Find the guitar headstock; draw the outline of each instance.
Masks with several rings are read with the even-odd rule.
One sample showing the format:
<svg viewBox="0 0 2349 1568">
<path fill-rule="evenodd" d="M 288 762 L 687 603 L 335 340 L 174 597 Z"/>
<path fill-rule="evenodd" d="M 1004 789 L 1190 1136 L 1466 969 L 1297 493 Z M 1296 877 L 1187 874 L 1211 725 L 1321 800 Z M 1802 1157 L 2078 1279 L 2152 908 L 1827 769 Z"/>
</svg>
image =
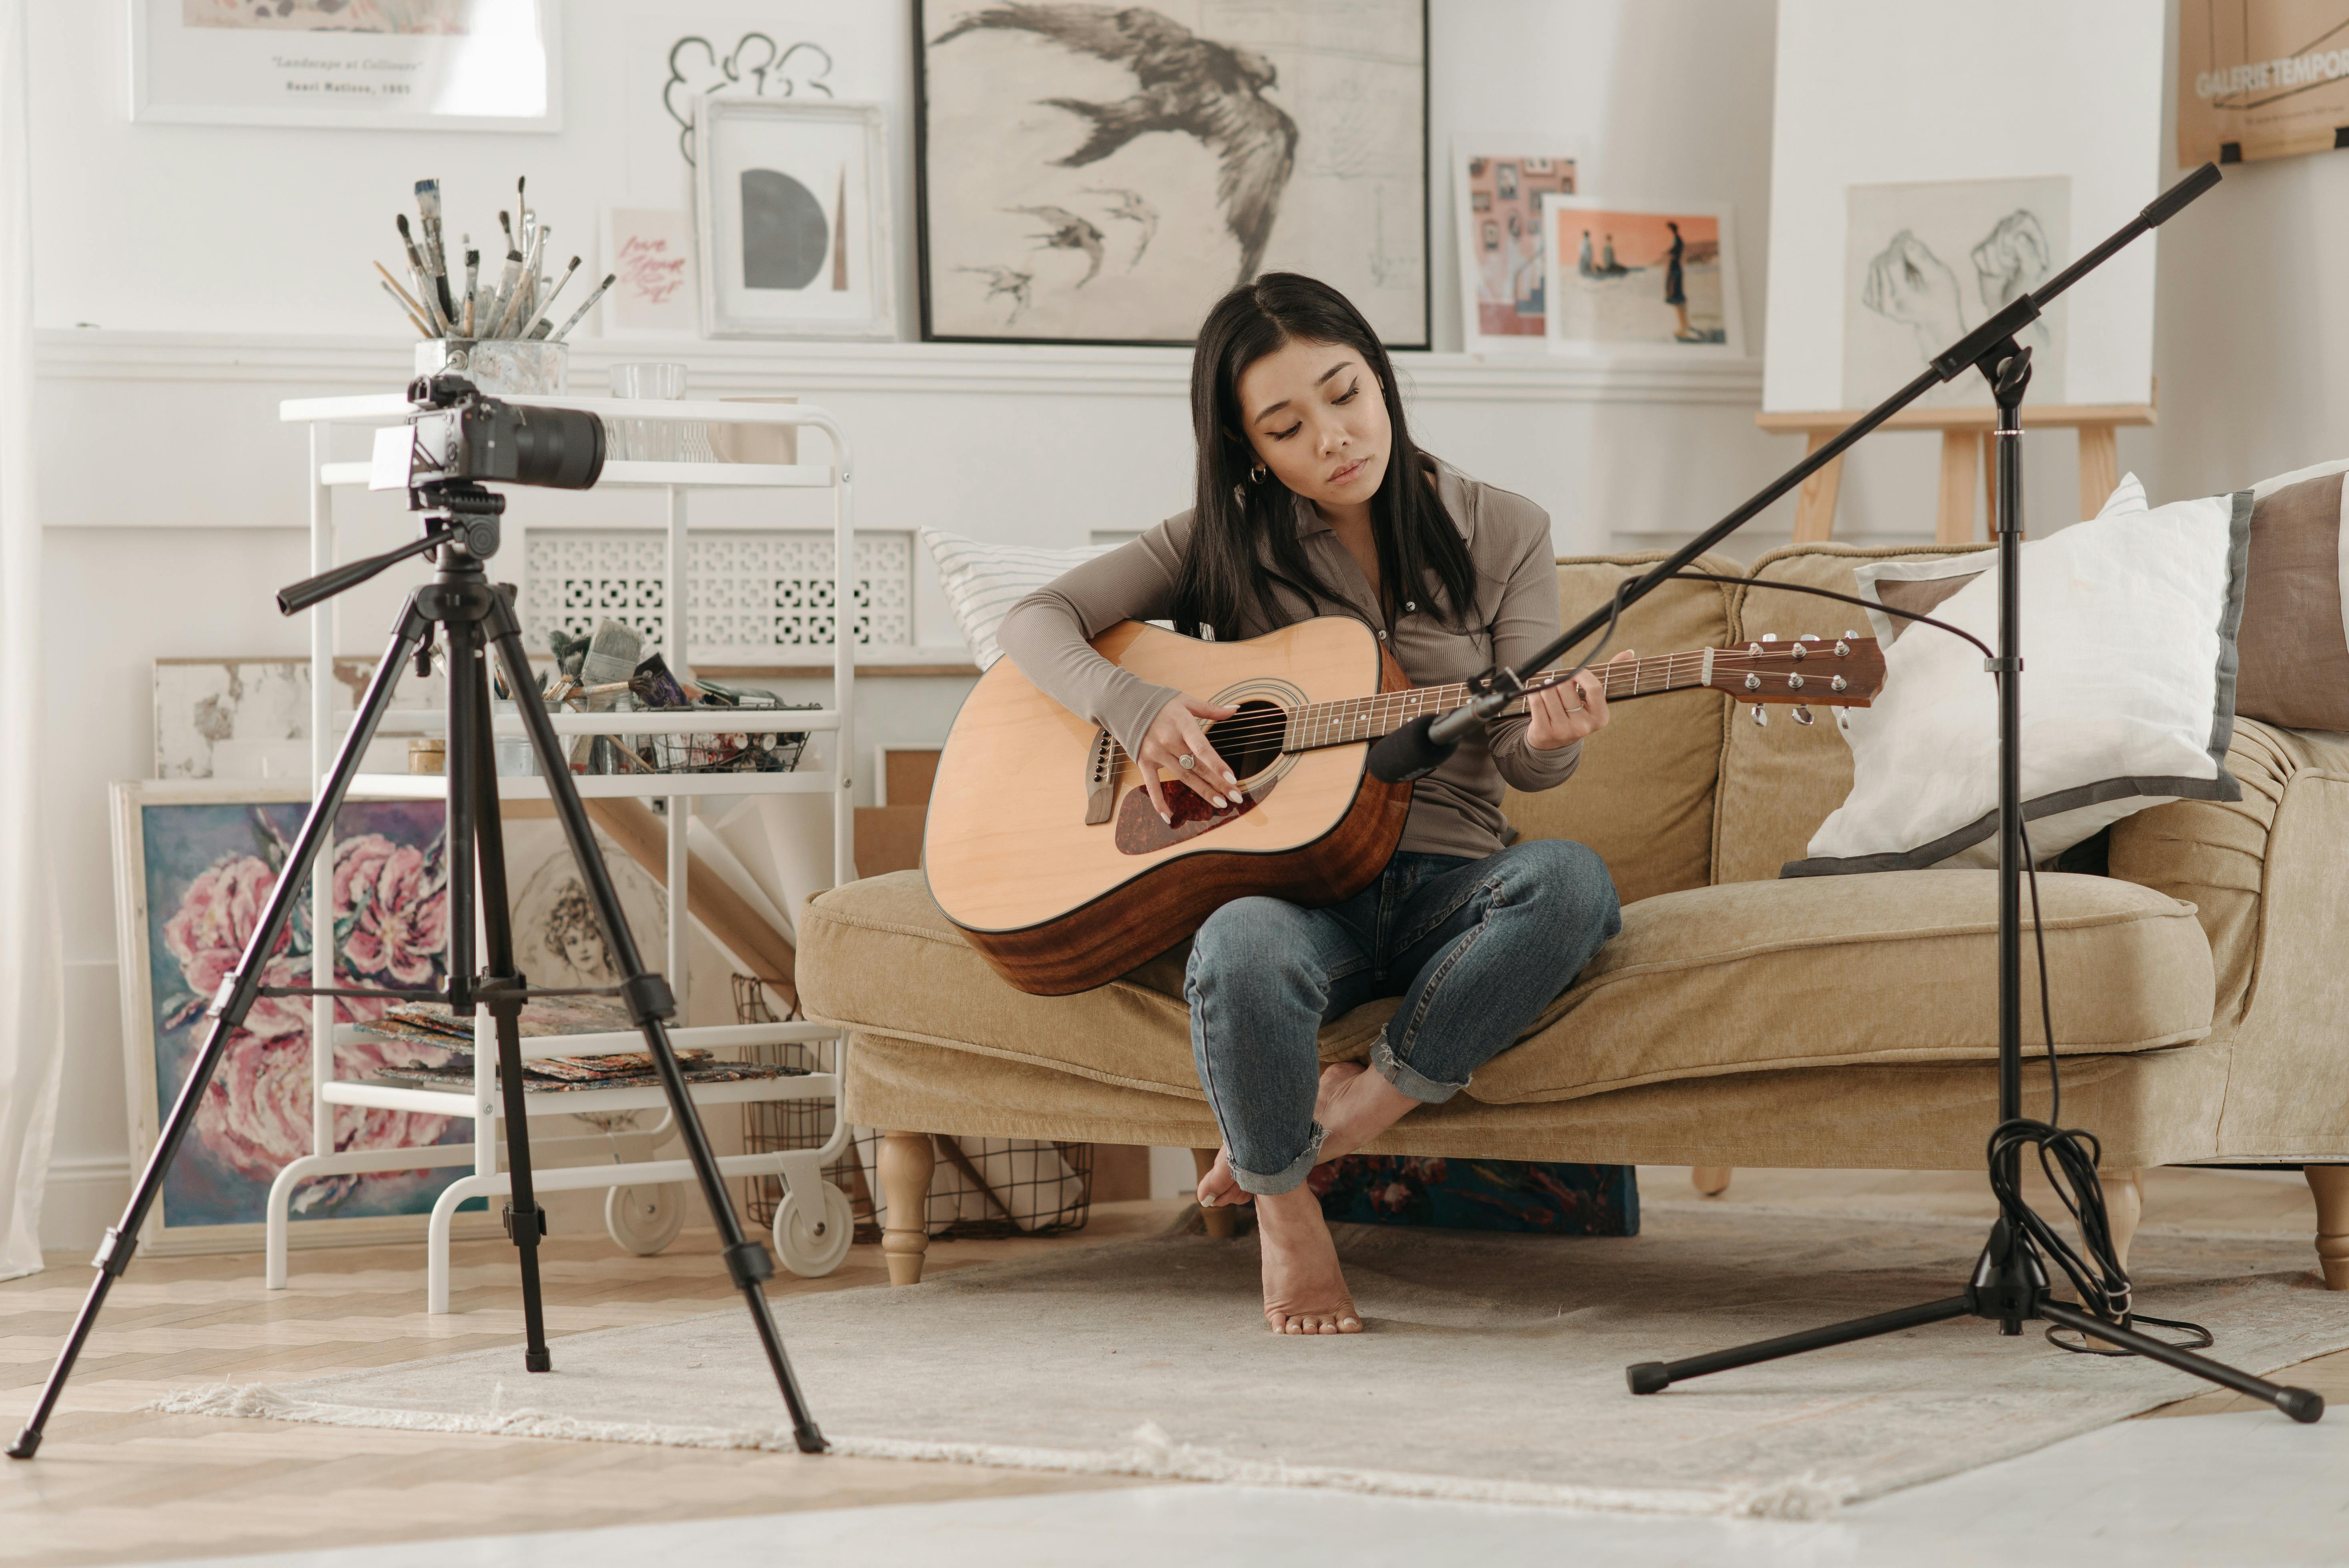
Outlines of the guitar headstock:
<svg viewBox="0 0 2349 1568">
<path fill-rule="evenodd" d="M 1807 634 L 1784 642 L 1768 633 L 1740 646 L 1713 650 L 1704 684 L 1754 707 L 1756 723 L 1767 723 L 1764 704 L 1794 705 L 1795 720 L 1808 725 L 1810 707 L 1868 707 L 1882 692 L 1886 663 L 1877 639 L 1848 632 L 1832 640 Z"/>
</svg>

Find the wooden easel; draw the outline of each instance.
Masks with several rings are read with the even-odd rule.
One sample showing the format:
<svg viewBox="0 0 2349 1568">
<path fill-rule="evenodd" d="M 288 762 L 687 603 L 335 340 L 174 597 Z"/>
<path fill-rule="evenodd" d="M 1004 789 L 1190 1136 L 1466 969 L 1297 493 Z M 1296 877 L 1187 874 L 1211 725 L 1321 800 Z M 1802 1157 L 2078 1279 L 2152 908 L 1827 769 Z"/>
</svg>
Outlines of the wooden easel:
<svg viewBox="0 0 2349 1568">
<path fill-rule="evenodd" d="M 1880 428 L 1890 430 L 1937 430 L 1942 437 L 1935 543 L 1945 545 L 1965 544 L 1976 539 L 1974 521 L 1975 473 L 1981 471 L 1986 488 L 1995 482 L 1995 449 L 1990 436 L 1996 412 L 1993 408 L 1910 408 L 1891 417 Z M 2116 432 L 2120 426 L 2149 426 L 2155 422 L 2154 404 L 2027 407 L 2024 423 L 2029 428 L 2074 428 L 2078 431 L 2080 518 L 2095 516 L 2118 481 Z M 1832 539 L 1842 459 L 1837 458 L 1804 483 L 1799 492 L 1793 540 L 1797 543 Z M 1814 451 L 1860 416 L 1860 411 L 1810 413 L 1761 413 L 1756 422 L 1764 432 L 1806 434 Z"/>
</svg>

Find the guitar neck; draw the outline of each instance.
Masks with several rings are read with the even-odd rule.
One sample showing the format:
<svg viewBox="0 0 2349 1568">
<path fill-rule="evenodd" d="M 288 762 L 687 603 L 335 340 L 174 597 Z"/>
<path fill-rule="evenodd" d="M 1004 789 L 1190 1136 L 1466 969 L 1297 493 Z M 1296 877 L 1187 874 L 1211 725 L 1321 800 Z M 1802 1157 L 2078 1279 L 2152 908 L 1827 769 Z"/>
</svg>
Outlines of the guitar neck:
<svg viewBox="0 0 2349 1568">
<path fill-rule="evenodd" d="M 1464 682 L 1383 693 L 1363 697 L 1306 705 L 1289 711 L 1281 750 L 1296 752 L 1381 738 L 1424 716 L 1440 715 L 1465 706 L 1474 695 Z M 1623 660 L 1594 666 L 1590 673 L 1604 679 L 1606 698 L 1610 703 L 1709 685 L 1711 650 L 1695 650 L 1645 659 Z M 1568 671 L 1553 669 L 1526 683 L 1531 691 L 1563 681 Z"/>
</svg>

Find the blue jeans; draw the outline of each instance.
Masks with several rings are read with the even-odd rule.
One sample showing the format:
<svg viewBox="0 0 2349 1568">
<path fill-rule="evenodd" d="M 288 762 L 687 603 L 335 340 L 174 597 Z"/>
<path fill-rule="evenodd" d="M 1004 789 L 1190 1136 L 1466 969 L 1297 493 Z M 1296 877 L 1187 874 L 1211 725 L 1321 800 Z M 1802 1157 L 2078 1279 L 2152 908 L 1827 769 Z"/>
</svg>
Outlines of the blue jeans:
<svg viewBox="0 0 2349 1568">
<path fill-rule="evenodd" d="M 1271 897 L 1244 897 L 1220 907 L 1197 932 L 1185 977 L 1197 1072 L 1227 1147 L 1237 1184 L 1252 1193 L 1277 1194 L 1297 1188 L 1318 1160 L 1324 1131 L 1313 1118 L 1319 1071 L 1316 1037 L 1320 1026 L 1375 998 L 1399 995 L 1404 1000 L 1371 1049 L 1370 1065 L 1403 1093 L 1424 1103 L 1441 1103 L 1466 1085 L 1475 1069 L 1510 1047 L 1620 927 L 1619 899 L 1604 862 L 1587 846 L 1556 840 L 1523 841 L 1484 860 L 1399 851 L 1371 886 L 1338 905 L 1310 910 Z"/>
</svg>

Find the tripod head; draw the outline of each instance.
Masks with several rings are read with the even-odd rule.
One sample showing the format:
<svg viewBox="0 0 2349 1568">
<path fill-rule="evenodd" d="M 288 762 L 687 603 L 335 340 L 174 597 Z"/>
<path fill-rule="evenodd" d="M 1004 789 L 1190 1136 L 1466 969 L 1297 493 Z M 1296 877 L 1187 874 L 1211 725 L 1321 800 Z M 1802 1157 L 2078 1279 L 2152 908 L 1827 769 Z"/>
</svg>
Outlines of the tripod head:
<svg viewBox="0 0 2349 1568">
<path fill-rule="evenodd" d="M 290 616 L 359 584 L 402 560 L 422 553 L 439 560 L 436 552 L 447 545 L 454 558 L 471 562 L 475 570 L 498 552 L 502 539 L 501 520 L 507 498 L 471 480 L 440 480 L 409 490 L 410 508 L 419 512 L 426 531 L 419 539 L 392 551 L 337 566 L 280 590 L 275 598 L 282 614 Z"/>
</svg>

